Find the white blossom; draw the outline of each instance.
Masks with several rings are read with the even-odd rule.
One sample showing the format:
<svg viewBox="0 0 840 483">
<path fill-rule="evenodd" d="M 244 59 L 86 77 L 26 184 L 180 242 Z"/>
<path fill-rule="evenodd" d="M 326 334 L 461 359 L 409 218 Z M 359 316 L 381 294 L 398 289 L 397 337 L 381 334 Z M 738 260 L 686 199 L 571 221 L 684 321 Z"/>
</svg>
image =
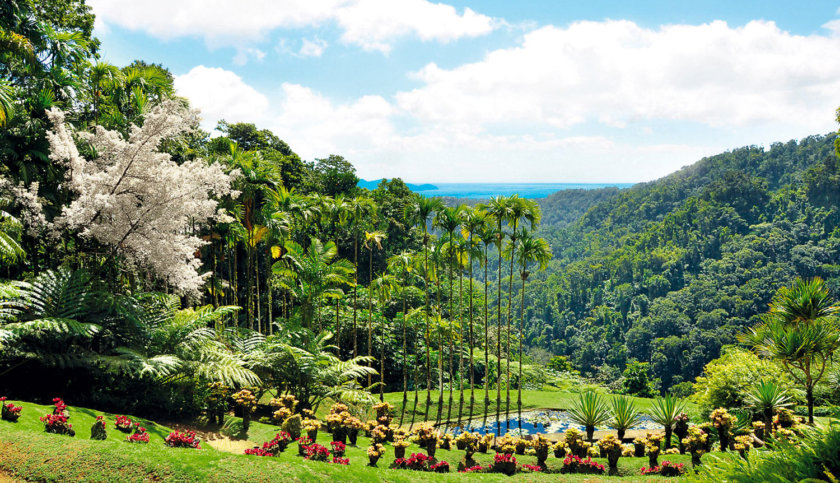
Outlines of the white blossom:
<svg viewBox="0 0 840 483">
<path fill-rule="evenodd" d="M 41 202 L 38 196 L 39 184 L 36 182 L 31 183 L 28 188 L 22 184 L 16 185 L 4 177 L 0 177 L 0 197 L 10 197 L 14 205 L 20 206 L 21 212 L 20 219 L 28 234 L 35 237 L 45 234 L 52 235 L 51 226 L 46 219 Z"/>
<path fill-rule="evenodd" d="M 218 216 L 217 202 L 209 196 L 231 194 L 231 182 L 236 173 L 226 174 L 220 165 L 198 159 L 179 164 L 172 161 L 170 155 L 157 150 L 160 141 L 190 131 L 197 121 L 197 112 L 173 100 L 167 100 L 149 111 L 142 127 L 132 126 L 127 140 L 120 133 L 97 126 L 93 133 L 81 132 L 77 135 L 91 145 L 97 156 L 86 160 L 76 148 L 71 130 L 65 125 L 63 112 L 54 108 L 47 113 L 55 129 L 47 134 L 51 149 L 50 159 L 67 166 L 67 187 L 79 196 L 55 220 L 58 226 L 78 231 L 82 236 L 93 238 L 123 255 L 128 262 L 146 267 L 177 289 L 187 292 L 198 291 L 205 277 L 197 273 L 201 262 L 196 256 L 197 249 L 205 243 L 192 234 L 191 226 L 197 226 Z"/>
</svg>

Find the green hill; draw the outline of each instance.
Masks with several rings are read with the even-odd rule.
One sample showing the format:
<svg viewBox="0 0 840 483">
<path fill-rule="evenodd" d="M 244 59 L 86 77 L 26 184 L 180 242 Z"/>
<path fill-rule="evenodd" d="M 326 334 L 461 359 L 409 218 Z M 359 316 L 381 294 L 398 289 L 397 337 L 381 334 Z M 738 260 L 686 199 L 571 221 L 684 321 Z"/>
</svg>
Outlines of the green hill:
<svg viewBox="0 0 840 483">
<path fill-rule="evenodd" d="M 659 180 L 609 194 L 572 222 L 556 211 L 564 209 L 564 204 L 544 202 L 541 234 L 551 242 L 555 257 L 548 271 L 537 276 L 528 315 L 527 343 L 567 356 L 585 373 L 614 381 L 630 358 L 650 362 L 664 389 L 697 376 L 708 361 L 718 356 L 721 345 L 734 342 L 736 333 L 755 322 L 766 307 L 774 291 L 797 276 L 825 278 L 834 290 L 840 287 L 836 257 L 840 236 L 837 224 L 840 205 L 840 166 L 834 151 L 834 134 L 772 145 L 769 149 L 751 146 L 707 158 Z"/>
</svg>

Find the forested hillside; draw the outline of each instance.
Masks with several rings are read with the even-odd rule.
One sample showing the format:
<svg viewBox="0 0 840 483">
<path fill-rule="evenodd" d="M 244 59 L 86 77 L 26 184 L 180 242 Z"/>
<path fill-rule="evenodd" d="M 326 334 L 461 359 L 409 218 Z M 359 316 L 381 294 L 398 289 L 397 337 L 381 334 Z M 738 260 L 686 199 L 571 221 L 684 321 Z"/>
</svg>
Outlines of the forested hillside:
<svg viewBox="0 0 840 483">
<path fill-rule="evenodd" d="M 722 345 L 735 343 L 735 334 L 756 322 L 776 290 L 796 277 L 824 277 L 835 292 L 840 288 L 836 255 L 840 237 L 837 226 L 840 197 L 840 170 L 831 134 L 771 145 L 770 149 L 751 146 L 707 158 L 659 180 L 615 193 L 593 206 L 574 223 L 568 224 L 566 216 L 554 210 L 567 205 L 557 202 L 557 196 L 544 200 L 541 234 L 550 241 L 555 257 L 547 271 L 537 276 L 528 318 L 527 343 L 569 356 L 574 365 L 586 373 L 614 382 L 630 359 L 649 362 L 663 389 L 697 377 L 705 363 L 718 356 Z"/>
</svg>

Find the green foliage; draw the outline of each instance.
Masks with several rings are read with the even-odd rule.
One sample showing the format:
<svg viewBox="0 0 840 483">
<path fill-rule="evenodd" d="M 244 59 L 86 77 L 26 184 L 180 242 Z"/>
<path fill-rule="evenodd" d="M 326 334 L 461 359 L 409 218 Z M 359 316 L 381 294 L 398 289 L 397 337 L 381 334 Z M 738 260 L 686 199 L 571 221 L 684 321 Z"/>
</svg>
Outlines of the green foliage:
<svg viewBox="0 0 840 483">
<path fill-rule="evenodd" d="M 568 410 L 568 414 L 571 421 L 586 427 L 587 437 L 591 440 L 593 430 L 598 426 L 610 420 L 611 414 L 605 397 L 598 393 L 592 390 L 581 393 Z"/>
<path fill-rule="evenodd" d="M 630 429 L 639 423 L 641 415 L 632 399 L 624 395 L 613 396 L 611 403 L 611 426 L 619 432 L 619 435 L 623 435 L 625 431 Z"/>
<path fill-rule="evenodd" d="M 717 482 L 721 481 L 738 482 L 747 482 L 834 481 L 840 472 L 840 459 L 836 458 L 840 451 L 840 426 L 834 421 L 823 430 L 815 429 L 808 429 L 802 438 L 793 442 L 782 439 L 774 442 L 773 451 L 749 451 L 746 458 L 731 453 L 705 458 L 697 479 L 701 481 Z"/>
<path fill-rule="evenodd" d="M 552 356 L 552 357 L 547 366 L 548 368 L 558 372 L 577 372 L 573 367 L 566 356 Z"/>
<path fill-rule="evenodd" d="M 755 382 L 766 378 L 788 387 L 792 385 L 792 381 L 783 368 L 776 362 L 761 358 L 749 351 L 734 347 L 728 347 L 721 357 L 707 364 L 704 368 L 704 376 L 698 377 L 695 386 L 695 393 L 692 398 L 700 407 L 701 413 L 707 414 L 717 407 L 734 408 L 745 407 L 749 405 L 748 395 Z"/>
<path fill-rule="evenodd" d="M 627 365 L 622 374 L 622 393 L 642 397 L 653 397 L 656 393 L 656 383 L 650 379 L 649 370 L 650 363 L 644 362 L 640 362 L 632 359 Z"/>
</svg>

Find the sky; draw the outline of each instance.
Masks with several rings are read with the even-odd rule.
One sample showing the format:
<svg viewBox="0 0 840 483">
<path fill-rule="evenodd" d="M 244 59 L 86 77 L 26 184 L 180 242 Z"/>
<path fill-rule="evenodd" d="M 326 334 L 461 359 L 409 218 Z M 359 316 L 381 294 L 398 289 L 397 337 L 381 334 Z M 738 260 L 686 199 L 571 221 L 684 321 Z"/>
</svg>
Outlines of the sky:
<svg viewBox="0 0 840 483">
<path fill-rule="evenodd" d="M 202 112 L 204 130 L 213 131 L 218 121 L 250 122 L 274 132 L 306 161 L 338 154 L 353 162 L 361 179 L 400 177 L 409 182 L 638 182 L 656 179 L 707 156 L 745 145 L 763 146 L 836 130 L 835 115 L 840 97 L 840 1 L 621 1 L 501 0 L 436 2 L 419 0 L 88 0 L 97 16 L 95 34 L 102 42 L 102 59 L 121 66 L 138 59 L 164 65 L 174 74 L 176 90 Z"/>
</svg>

